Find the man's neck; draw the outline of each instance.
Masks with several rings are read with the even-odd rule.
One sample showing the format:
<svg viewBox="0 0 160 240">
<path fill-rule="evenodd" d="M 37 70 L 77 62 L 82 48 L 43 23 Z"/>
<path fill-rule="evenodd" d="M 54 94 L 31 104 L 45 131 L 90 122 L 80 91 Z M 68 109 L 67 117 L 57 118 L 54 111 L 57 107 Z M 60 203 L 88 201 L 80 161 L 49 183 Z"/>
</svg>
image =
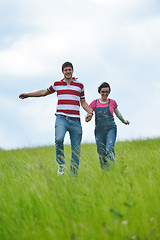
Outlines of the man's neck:
<svg viewBox="0 0 160 240">
<path fill-rule="evenodd" d="M 73 78 L 67 79 L 65 77 L 65 81 L 70 85 L 70 84 L 73 80 Z"/>
</svg>

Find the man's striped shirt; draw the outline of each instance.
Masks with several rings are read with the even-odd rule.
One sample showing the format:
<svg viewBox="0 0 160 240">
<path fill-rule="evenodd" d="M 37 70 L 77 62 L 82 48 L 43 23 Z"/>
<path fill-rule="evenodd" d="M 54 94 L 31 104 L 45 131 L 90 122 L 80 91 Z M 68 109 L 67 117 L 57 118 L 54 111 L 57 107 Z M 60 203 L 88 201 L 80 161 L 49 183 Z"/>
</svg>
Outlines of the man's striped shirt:
<svg viewBox="0 0 160 240">
<path fill-rule="evenodd" d="M 83 84 L 76 80 L 78 79 L 74 78 L 73 79 L 69 86 L 65 79 L 60 80 L 62 81 L 57 81 L 47 89 L 48 91 L 52 93 L 57 92 L 58 102 L 56 111 L 56 115 L 60 114 L 63 115 L 71 117 L 79 117 L 80 119 L 80 99 L 85 98 L 84 92 L 84 88 Z"/>
</svg>

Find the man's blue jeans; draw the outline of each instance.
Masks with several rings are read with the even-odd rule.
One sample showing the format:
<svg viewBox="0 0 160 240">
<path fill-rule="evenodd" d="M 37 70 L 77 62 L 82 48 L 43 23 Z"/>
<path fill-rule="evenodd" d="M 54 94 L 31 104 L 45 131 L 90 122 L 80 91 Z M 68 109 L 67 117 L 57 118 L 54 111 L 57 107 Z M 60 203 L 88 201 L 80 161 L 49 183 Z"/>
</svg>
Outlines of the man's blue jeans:
<svg viewBox="0 0 160 240">
<path fill-rule="evenodd" d="M 80 157 L 80 147 L 82 136 L 82 129 L 80 121 L 76 120 L 72 120 L 65 117 L 61 115 L 57 115 L 55 125 L 55 144 L 56 156 L 56 160 L 58 164 L 65 164 L 64 147 L 64 138 L 67 131 L 69 132 L 71 143 L 71 149 L 72 153 L 71 157 L 70 170 L 75 174 L 79 173 L 78 172 Z"/>
<path fill-rule="evenodd" d="M 97 151 L 99 155 L 100 164 L 102 168 L 107 167 L 105 168 L 109 168 L 109 165 L 110 161 L 114 162 L 115 154 L 115 153 L 114 149 L 116 140 L 117 132 L 117 127 L 116 125 L 107 130 L 107 128 L 103 127 L 95 129 L 95 134 L 97 149 Z"/>
</svg>

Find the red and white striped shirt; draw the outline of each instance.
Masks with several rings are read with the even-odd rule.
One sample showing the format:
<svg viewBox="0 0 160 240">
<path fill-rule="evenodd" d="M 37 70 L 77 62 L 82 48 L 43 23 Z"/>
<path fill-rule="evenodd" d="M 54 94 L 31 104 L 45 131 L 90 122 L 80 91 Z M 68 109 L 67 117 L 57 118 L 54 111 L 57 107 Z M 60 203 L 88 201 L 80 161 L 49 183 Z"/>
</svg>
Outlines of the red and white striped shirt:
<svg viewBox="0 0 160 240">
<path fill-rule="evenodd" d="M 69 85 L 64 78 L 60 81 L 57 81 L 47 89 L 48 91 L 52 93 L 57 92 L 58 102 L 56 111 L 56 115 L 60 114 L 63 115 L 71 117 L 79 117 L 80 119 L 80 99 L 85 98 L 84 92 L 84 88 L 83 84 L 76 80 L 78 79 L 74 78 L 70 84 L 71 85 Z"/>
</svg>

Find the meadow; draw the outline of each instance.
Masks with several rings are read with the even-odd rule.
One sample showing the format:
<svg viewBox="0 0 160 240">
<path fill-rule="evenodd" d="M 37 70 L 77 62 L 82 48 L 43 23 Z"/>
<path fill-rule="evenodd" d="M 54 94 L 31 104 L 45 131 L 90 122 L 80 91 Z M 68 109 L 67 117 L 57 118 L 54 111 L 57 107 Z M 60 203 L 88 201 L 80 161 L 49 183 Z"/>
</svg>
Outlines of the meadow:
<svg viewBox="0 0 160 240">
<path fill-rule="evenodd" d="M 149 139 L 145 140 L 116 142 L 116 162 L 110 171 L 107 172 L 100 169 L 98 157 L 95 144 L 82 144 L 81 149 L 81 159 L 79 171 L 79 176 L 75 177 L 70 174 L 70 146 L 66 144 L 65 148 L 66 164 L 65 175 L 61 177 L 57 176 L 57 166 L 55 158 L 54 146 L 49 146 L 33 148 L 27 148 L 7 151 L 0 149 L 0 239 L 3 240 L 107 240 L 126 240 L 124 239 L 153 240 L 160 239 L 160 139 Z"/>
</svg>

